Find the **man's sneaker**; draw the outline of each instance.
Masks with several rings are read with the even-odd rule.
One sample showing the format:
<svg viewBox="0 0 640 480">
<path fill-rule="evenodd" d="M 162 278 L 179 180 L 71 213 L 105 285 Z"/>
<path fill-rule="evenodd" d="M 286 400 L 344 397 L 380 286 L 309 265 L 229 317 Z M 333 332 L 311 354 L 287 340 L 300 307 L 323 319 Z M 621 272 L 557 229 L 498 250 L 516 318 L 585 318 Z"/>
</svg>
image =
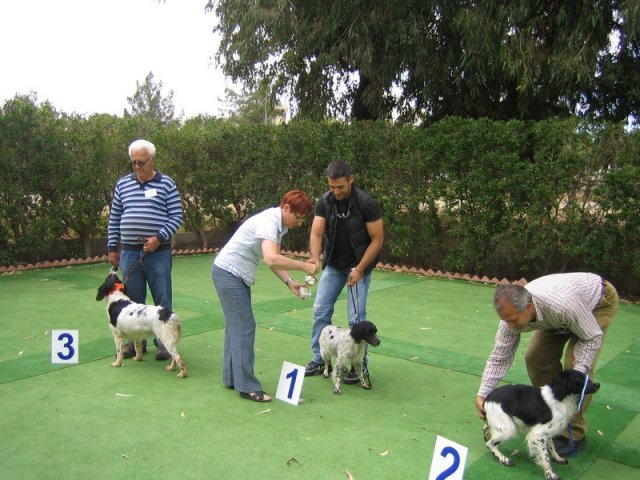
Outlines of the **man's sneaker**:
<svg viewBox="0 0 640 480">
<path fill-rule="evenodd" d="M 127 359 L 135 357 L 135 349 L 133 341 L 129 341 L 122 349 L 123 358 Z M 146 348 L 147 344 L 146 339 L 142 339 L 142 353 L 146 353 L 147 349 Z"/>
<path fill-rule="evenodd" d="M 325 365 L 312 361 L 307 364 L 305 371 L 305 377 L 323 373 Z M 332 368 L 331 364 L 329 364 L 329 372 L 331 372 Z"/>
<path fill-rule="evenodd" d="M 359 374 L 355 372 L 354 368 L 352 367 L 351 369 L 343 379 L 343 383 L 348 384 L 356 384 L 360 382 L 359 375 Z"/>
</svg>

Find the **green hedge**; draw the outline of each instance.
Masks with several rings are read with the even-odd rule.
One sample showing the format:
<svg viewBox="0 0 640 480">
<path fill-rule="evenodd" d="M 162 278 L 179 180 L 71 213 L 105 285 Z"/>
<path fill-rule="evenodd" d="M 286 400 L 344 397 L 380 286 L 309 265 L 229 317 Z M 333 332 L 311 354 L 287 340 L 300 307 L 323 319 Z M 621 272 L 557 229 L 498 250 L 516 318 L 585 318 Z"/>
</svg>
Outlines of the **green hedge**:
<svg viewBox="0 0 640 480">
<path fill-rule="evenodd" d="M 612 279 L 627 293 L 640 294 L 639 212 L 640 132 L 626 132 L 621 124 L 590 125 L 574 120 L 550 120 L 532 123 L 516 121 L 502 122 L 448 118 L 427 129 L 378 123 L 292 123 L 281 126 L 236 126 L 218 119 L 198 117 L 171 126 L 150 125 L 137 119 L 98 115 L 87 118 L 60 114 L 47 104 L 35 105 L 29 98 L 17 97 L 7 102 L 0 112 L 0 212 L 0 264 L 7 265 L 55 257 L 87 255 L 90 238 L 105 235 L 106 208 L 115 179 L 129 170 L 126 148 L 132 139 L 146 136 L 158 146 L 156 166 L 175 178 L 183 194 L 187 230 L 198 232 L 206 245 L 205 230 L 211 227 L 229 228 L 254 212 L 276 203 L 288 189 L 301 188 L 316 198 L 326 190 L 325 168 L 329 160 L 340 157 L 351 163 L 356 172 L 356 183 L 376 196 L 383 207 L 386 237 L 384 259 L 389 261 L 481 275 L 533 278 L 545 273 L 572 270 L 594 270 Z M 307 227 L 286 236 L 286 247 L 306 251 L 309 231 Z"/>
</svg>

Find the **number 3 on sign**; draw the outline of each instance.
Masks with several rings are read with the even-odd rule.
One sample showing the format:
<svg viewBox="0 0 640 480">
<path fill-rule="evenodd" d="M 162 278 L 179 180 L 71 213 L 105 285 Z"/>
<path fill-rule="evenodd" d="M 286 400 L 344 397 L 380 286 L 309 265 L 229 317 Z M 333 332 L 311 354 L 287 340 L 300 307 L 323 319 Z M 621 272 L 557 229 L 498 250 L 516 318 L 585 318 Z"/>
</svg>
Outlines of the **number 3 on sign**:
<svg viewBox="0 0 640 480">
<path fill-rule="evenodd" d="M 465 447 L 440 436 L 437 436 L 429 478 L 429 480 L 462 480 L 465 466 L 468 449 Z"/>
<path fill-rule="evenodd" d="M 295 405 L 299 403 L 302 386 L 304 378 L 304 373 L 305 367 L 284 361 L 281 372 L 276 394 L 276 398 L 288 403 Z"/>
<path fill-rule="evenodd" d="M 79 339 L 78 330 L 52 330 L 52 342 L 51 355 L 53 364 L 77 364 L 79 355 Z"/>
</svg>

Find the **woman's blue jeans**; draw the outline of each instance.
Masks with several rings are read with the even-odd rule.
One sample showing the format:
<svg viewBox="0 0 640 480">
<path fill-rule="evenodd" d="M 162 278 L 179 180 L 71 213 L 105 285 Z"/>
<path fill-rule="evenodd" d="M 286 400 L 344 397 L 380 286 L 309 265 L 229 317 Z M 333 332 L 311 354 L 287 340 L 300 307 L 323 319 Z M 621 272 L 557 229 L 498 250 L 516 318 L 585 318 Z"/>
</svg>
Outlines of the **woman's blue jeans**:
<svg viewBox="0 0 640 480">
<path fill-rule="evenodd" d="M 323 271 L 317 290 L 313 307 L 313 321 L 311 339 L 311 346 L 313 353 L 312 361 L 318 364 L 324 363 L 320 354 L 319 341 L 320 334 L 323 328 L 331 324 L 336 302 L 347 282 L 350 271 L 340 271 L 328 265 Z M 366 320 L 366 303 L 371 277 L 371 272 L 361 278 L 359 282 L 351 287 L 347 287 L 347 306 L 348 322 L 350 326 L 360 321 Z"/>
<path fill-rule="evenodd" d="M 225 318 L 225 332 L 222 377 L 223 384 L 240 392 L 250 393 L 262 390 L 261 384 L 254 373 L 254 349 L 256 326 L 251 303 L 251 289 L 242 279 L 213 264 L 212 269 L 212 278 Z"/>
</svg>

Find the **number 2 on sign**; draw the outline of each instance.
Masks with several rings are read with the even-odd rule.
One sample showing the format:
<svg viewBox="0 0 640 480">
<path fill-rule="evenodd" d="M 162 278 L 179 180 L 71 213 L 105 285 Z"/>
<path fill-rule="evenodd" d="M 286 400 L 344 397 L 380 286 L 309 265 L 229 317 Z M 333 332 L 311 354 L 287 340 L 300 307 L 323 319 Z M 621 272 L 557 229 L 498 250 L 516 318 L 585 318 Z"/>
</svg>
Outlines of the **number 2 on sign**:
<svg viewBox="0 0 640 480">
<path fill-rule="evenodd" d="M 460 462 L 460 457 L 458 452 L 453 447 L 449 446 L 444 448 L 441 452 L 441 456 L 446 458 L 450 455 L 453 456 L 453 462 L 451 466 L 437 476 L 435 480 L 445 480 L 455 473 L 459 466 Z"/>
<path fill-rule="evenodd" d="M 437 436 L 429 478 L 429 480 L 462 480 L 463 476 L 467 453 L 468 449 L 465 447 L 440 436 Z"/>
</svg>

